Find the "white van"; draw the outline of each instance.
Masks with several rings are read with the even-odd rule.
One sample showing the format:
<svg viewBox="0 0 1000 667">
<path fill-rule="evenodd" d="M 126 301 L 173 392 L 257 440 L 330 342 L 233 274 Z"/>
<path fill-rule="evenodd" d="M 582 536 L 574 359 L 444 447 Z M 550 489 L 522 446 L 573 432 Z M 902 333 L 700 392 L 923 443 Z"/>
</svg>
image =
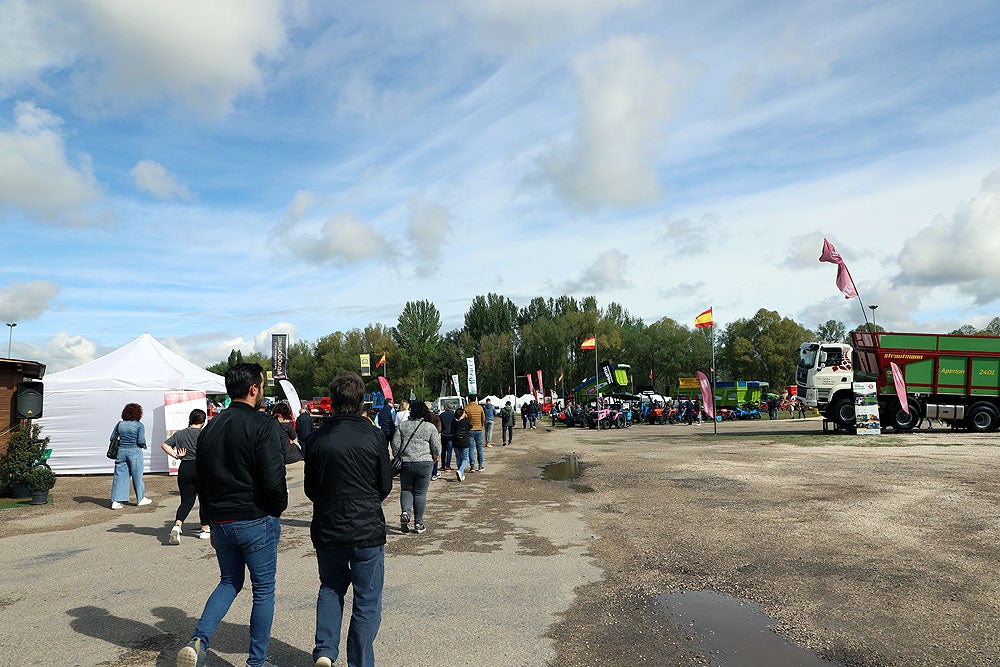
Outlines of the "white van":
<svg viewBox="0 0 1000 667">
<path fill-rule="evenodd" d="M 466 400 L 460 396 L 441 396 L 433 401 L 432 408 L 435 413 L 439 413 L 442 412 L 449 407 L 453 410 L 457 407 L 464 407 L 466 404 Z"/>
</svg>

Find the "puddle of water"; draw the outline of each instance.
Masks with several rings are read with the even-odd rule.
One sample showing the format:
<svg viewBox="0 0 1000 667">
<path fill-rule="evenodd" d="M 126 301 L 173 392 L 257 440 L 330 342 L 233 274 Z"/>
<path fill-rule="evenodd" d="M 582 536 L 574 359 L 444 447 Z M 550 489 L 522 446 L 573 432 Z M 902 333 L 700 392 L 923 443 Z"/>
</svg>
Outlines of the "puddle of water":
<svg viewBox="0 0 1000 667">
<path fill-rule="evenodd" d="M 666 615 L 676 622 L 688 628 L 718 661 L 719 667 L 771 667 L 778 665 L 789 667 L 831 667 L 839 664 L 824 660 L 814 653 L 785 639 L 769 628 L 777 622 L 764 613 L 756 602 L 735 598 L 719 592 L 709 591 L 689 591 L 659 596 L 659 601 Z"/>
<path fill-rule="evenodd" d="M 567 481 L 577 479 L 582 473 L 582 471 L 579 459 L 575 454 L 565 456 L 562 461 L 545 465 L 542 470 L 542 479 L 561 481 Z"/>
</svg>

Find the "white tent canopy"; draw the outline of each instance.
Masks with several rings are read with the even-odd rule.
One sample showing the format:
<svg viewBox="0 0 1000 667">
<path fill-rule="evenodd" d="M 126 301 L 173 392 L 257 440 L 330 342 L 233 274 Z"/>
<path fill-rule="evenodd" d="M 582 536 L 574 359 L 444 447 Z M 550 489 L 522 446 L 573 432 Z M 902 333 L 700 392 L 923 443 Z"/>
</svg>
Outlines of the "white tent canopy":
<svg viewBox="0 0 1000 667">
<path fill-rule="evenodd" d="M 226 393 L 223 377 L 201 368 L 168 349 L 147 333 L 105 356 L 71 369 L 45 376 L 44 399 L 41 436 L 50 438 L 52 453 L 49 463 L 57 474 L 107 474 L 113 472 L 113 462 L 105 458 L 110 436 L 127 402 L 142 405 L 147 448 L 144 459 L 146 472 L 166 472 L 169 463 L 160 446 L 165 439 L 164 393 L 174 391 L 201 391 L 214 394 Z"/>
</svg>

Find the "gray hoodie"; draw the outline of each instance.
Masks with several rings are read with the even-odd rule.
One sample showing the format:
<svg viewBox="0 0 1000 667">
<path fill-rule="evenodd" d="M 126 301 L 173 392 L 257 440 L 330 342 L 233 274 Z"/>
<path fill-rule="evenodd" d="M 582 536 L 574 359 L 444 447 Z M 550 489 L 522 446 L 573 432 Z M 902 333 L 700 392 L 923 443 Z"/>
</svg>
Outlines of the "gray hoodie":
<svg viewBox="0 0 1000 667">
<path fill-rule="evenodd" d="M 440 456 L 441 446 L 440 435 L 434 425 L 429 421 L 411 420 L 401 422 L 392 439 L 392 453 L 395 458 L 401 449 L 405 446 L 402 457 L 402 462 L 432 462 L 435 458 Z"/>
</svg>

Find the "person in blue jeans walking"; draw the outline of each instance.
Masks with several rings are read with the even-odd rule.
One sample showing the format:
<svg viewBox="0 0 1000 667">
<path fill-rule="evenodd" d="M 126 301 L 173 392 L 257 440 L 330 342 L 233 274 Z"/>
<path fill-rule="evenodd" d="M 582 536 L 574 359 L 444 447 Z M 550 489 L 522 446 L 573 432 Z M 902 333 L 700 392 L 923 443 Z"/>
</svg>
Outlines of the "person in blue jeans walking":
<svg viewBox="0 0 1000 667">
<path fill-rule="evenodd" d="M 225 384 L 232 403 L 203 428 L 197 439 L 197 493 L 211 524 L 211 538 L 220 570 L 220 582 L 209 597 L 190 642 L 178 652 L 176 667 L 200 667 L 204 664 L 210 639 L 244 585 L 247 569 L 252 583 L 253 600 L 250 622 L 250 639 L 247 666 L 273 667 L 267 656 L 273 618 L 278 545 L 281 529 L 279 517 L 286 508 L 288 500 L 283 451 L 287 437 L 276 420 L 259 409 L 264 401 L 264 372 L 260 364 L 240 363 L 231 367 L 225 374 Z"/>
<path fill-rule="evenodd" d="M 465 480 L 465 473 L 470 461 L 469 457 L 470 449 L 470 424 L 465 412 L 465 408 L 459 407 L 455 411 L 455 415 L 452 424 L 452 444 L 456 459 L 456 479 L 461 482 Z"/>
<path fill-rule="evenodd" d="M 137 506 L 149 505 L 153 502 L 144 496 L 145 488 L 143 478 L 144 458 L 143 451 L 147 446 L 145 439 L 144 424 L 140 421 L 144 412 L 138 403 L 129 403 L 124 408 L 121 415 L 122 420 L 116 426 L 112 436 L 117 432 L 120 438 L 118 455 L 115 461 L 112 489 L 112 497 L 111 510 L 121 510 L 130 498 L 129 484 L 130 478 L 135 492 Z"/>
<path fill-rule="evenodd" d="M 373 427 L 362 415 L 365 391 L 364 382 L 356 372 L 344 371 L 336 375 L 329 386 L 333 417 L 311 437 L 310 455 L 306 458 L 304 470 L 305 493 L 314 505 L 310 531 L 319 569 L 320 586 L 316 606 L 315 648 L 312 655 L 315 667 L 330 667 L 338 658 L 345 597 L 348 587 L 353 587 L 353 605 L 346 646 L 348 667 L 372 667 L 375 663 L 373 644 L 381 623 L 384 571 L 385 519 L 381 504 L 392 490 L 392 472 L 388 455 L 388 444 L 382 431 Z"/>
</svg>

